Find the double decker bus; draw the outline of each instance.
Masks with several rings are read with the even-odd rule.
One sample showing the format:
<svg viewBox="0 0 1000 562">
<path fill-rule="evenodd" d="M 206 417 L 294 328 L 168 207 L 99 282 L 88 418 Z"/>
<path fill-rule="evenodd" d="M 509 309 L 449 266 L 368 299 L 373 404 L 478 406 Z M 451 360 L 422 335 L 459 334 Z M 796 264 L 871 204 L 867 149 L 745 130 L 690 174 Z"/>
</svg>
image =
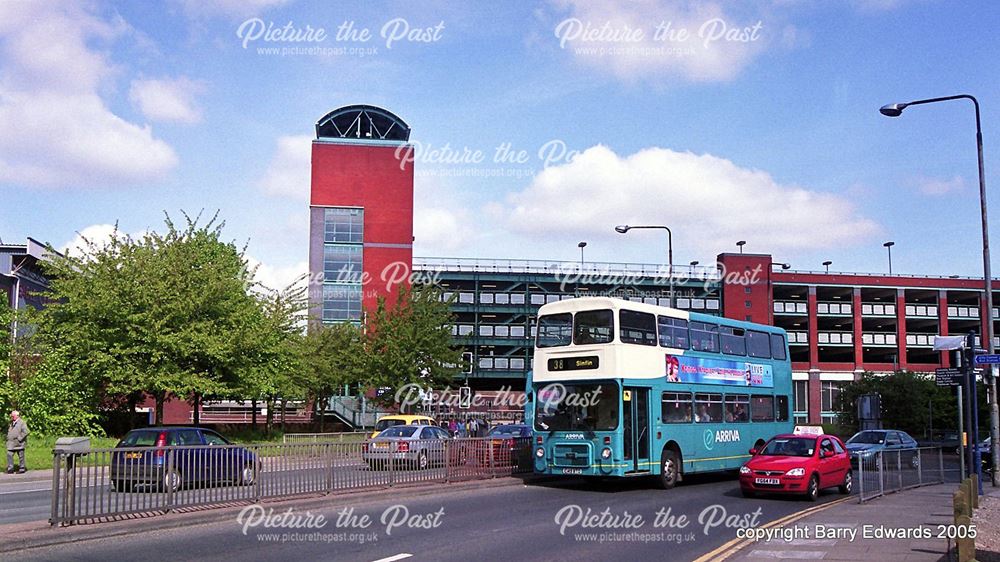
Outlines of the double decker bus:
<svg viewBox="0 0 1000 562">
<path fill-rule="evenodd" d="M 655 476 L 663 489 L 672 488 L 685 474 L 736 469 L 749 457 L 749 448 L 759 448 L 773 435 L 793 431 L 788 404 L 792 390 L 791 369 L 785 331 L 779 328 L 613 298 L 587 297 L 551 303 L 539 308 L 533 367 L 528 377 L 526 418 L 533 427 L 533 459 L 535 473 L 603 477 Z"/>
</svg>

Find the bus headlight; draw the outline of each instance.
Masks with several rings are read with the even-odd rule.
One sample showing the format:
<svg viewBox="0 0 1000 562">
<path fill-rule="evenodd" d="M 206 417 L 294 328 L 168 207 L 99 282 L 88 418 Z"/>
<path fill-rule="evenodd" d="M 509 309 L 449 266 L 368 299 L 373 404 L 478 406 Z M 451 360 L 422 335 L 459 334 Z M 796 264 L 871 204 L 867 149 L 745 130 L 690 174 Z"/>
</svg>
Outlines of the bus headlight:
<svg viewBox="0 0 1000 562">
<path fill-rule="evenodd" d="M 545 452 L 543 448 L 540 448 L 536 449 L 535 454 L 537 458 L 543 458 L 545 454 Z"/>
<path fill-rule="evenodd" d="M 794 468 L 786 472 L 786 476 L 799 477 L 804 476 L 805 472 L 805 468 L 799 467 L 801 468 Z"/>
<path fill-rule="evenodd" d="M 605 460 L 609 460 L 612 456 L 612 449 L 608 447 L 606 447 L 602 449 L 601 454 L 601 458 Z"/>
<path fill-rule="evenodd" d="M 745 466 L 741 466 L 740 471 L 739 469 L 740 474 L 749 474 L 751 473 L 751 469 L 744 465 Z"/>
</svg>

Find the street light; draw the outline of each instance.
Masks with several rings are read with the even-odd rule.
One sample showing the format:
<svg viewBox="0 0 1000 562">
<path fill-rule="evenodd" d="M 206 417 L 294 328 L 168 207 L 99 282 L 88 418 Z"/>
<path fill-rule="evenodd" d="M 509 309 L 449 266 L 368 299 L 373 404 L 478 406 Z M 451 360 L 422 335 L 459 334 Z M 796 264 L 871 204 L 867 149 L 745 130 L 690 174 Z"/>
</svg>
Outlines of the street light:
<svg viewBox="0 0 1000 562">
<path fill-rule="evenodd" d="M 775 263 L 771 263 L 772 267 L 776 266 L 780 266 L 782 270 L 787 270 L 791 268 L 791 265 L 787 263 L 773 262 Z"/>
<path fill-rule="evenodd" d="M 829 273 L 829 267 L 833 262 L 829 260 L 822 262 L 822 265 L 824 265 L 826 269 L 826 273 Z"/>
<path fill-rule="evenodd" d="M 580 259 L 581 271 L 584 265 L 584 249 L 587 245 L 587 241 L 582 241 L 578 243 L 578 247 L 580 250 Z"/>
<path fill-rule="evenodd" d="M 746 242 L 745 240 L 741 240 L 736 243 L 736 244 L 738 247 L 741 255 L 743 252 L 743 246 L 745 246 Z"/>
<path fill-rule="evenodd" d="M 614 230 L 620 234 L 626 234 L 629 230 L 636 229 L 662 229 L 667 231 L 668 237 L 668 264 L 669 286 L 669 292 L 670 306 L 674 307 L 675 303 L 674 284 L 674 278 L 672 272 L 673 257 L 672 244 L 672 232 L 669 227 L 662 225 L 643 225 L 641 226 L 617 225 Z"/>
<path fill-rule="evenodd" d="M 988 353 L 992 355 L 995 351 L 993 339 L 993 309 L 992 286 L 988 228 L 982 133 L 979 102 L 974 96 L 966 94 L 955 95 L 886 105 L 879 109 L 881 114 L 890 117 L 898 117 L 907 106 L 963 99 L 968 99 L 973 103 L 975 111 L 981 213 L 985 292 L 986 298 L 986 324 L 984 332 Z M 996 468 L 1000 463 L 1000 410 L 998 410 L 997 398 L 996 375 L 990 377 L 989 390 L 989 400 L 991 407 L 991 445 L 993 465 L 993 486 L 1000 486 L 1000 473 Z"/>
<path fill-rule="evenodd" d="M 697 266 L 700 262 L 698 260 L 694 260 L 690 262 L 690 266 L 693 267 Z"/>
<path fill-rule="evenodd" d="M 888 271 L 889 275 L 892 275 L 891 249 L 891 247 L 894 246 L 894 241 L 887 241 L 882 245 L 887 248 L 888 254 Z"/>
</svg>

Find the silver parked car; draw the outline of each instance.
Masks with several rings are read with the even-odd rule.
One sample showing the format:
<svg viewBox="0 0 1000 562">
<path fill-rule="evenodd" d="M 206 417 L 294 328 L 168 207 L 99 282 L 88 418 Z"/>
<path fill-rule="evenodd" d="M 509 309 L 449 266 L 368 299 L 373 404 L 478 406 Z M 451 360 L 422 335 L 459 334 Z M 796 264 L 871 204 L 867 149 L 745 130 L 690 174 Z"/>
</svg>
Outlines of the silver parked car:
<svg viewBox="0 0 1000 562">
<path fill-rule="evenodd" d="M 446 444 L 451 438 L 447 430 L 434 426 L 399 425 L 385 429 L 374 438 L 366 443 L 362 456 L 364 460 L 372 469 L 383 470 L 390 468 L 390 460 L 393 467 L 408 466 L 420 469 L 428 468 L 432 464 L 444 465 L 448 448 Z"/>
</svg>

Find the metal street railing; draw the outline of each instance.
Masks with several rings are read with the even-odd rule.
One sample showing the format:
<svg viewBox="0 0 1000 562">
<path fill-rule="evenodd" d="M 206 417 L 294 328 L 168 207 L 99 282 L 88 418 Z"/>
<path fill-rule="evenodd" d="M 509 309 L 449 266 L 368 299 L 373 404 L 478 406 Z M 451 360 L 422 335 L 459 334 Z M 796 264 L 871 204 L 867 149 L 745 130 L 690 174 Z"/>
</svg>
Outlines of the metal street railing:
<svg viewBox="0 0 1000 562">
<path fill-rule="evenodd" d="M 889 493 L 925 485 L 943 483 L 945 476 L 943 448 L 938 447 L 900 449 L 854 453 L 851 457 L 852 465 L 856 467 L 859 502 L 864 502 Z"/>
<path fill-rule="evenodd" d="M 115 520 L 140 514 L 156 515 L 179 509 L 258 502 L 265 499 L 326 494 L 349 490 L 386 488 L 398 485 L 488 478 L 531 472 L 530 439 L 467 438 L 400 441 L 325 442 L 237 445 L 134 447 L 89 450 L 85 453 L 54 452 L 50 524 L 59 526 Z"/>
<path fill-rule="evenodd" d="M 371 432 L 364 431 L 356 432 L 338 432 L 316 433 L 289 433 L 283 434 L 282 439 L 283 443 L 331 443 L 354 442 L 364 441 L 366 436 L 370 435 Z"/>
</svg>

